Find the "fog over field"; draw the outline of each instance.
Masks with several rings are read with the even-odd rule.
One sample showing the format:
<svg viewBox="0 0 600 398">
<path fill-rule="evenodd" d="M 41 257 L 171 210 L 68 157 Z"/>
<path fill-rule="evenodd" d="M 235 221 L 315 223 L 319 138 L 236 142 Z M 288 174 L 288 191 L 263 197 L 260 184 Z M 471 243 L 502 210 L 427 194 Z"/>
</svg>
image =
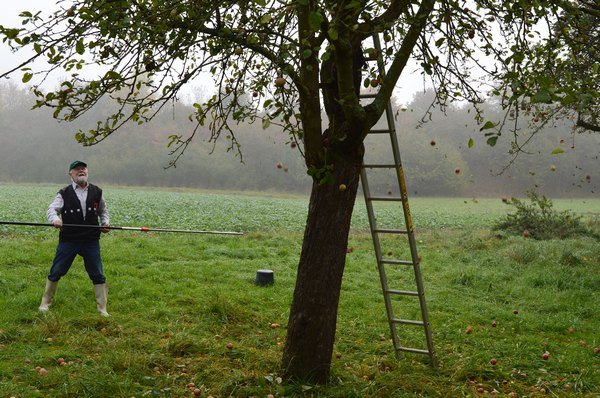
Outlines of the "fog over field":
<svg viewBox="0 0 600 398">
<path fill-rule="evenodd" d="M 127 126 L 96 146 L 83 147 L 75 141 L 74 136 L 78 129 L 88 130 L 111 111 L 110 103 L 101 104 L 83 119 L 72 123 L 60 123 L 53 119 L 48 109 L 31 110 L 35 98 L 24 89 L 5 82 L 0 87 L 0 182 L 66 183 L 67 179 L 67 165 L 76 158 L 89 163 L 91 177 L 95 182 L 114 185 L 178 187 L 307 193 L 311 182 L 306 173 L 301 153 L 290 145 L 290 138 L 273 126 L 265 130 L 258 124 L 237 126 L 236 137 L 241 145 L 241 156 L 228 148 L 230 143 L 224 136 L 215 145 L 208 141 L 208 132 L 201 130 L 175 167 L 167 168 L 170 160 L 169 135 L 176 134 L 189 135 L 194 126 L 188 119 L 193 107 L 178 103 L 164 111 L 151 124 Z M 475 197 L 516 195 L 523 196 L 525 191 L 532 189 L 552 197 L 592 197 L 598 195 L 600 176 L 600 135 L 586 133 L 572 135 L 570 124 L 560 121 L 538 133 L 512 163 L 513 156 L 508 153 L 514 136 L 507 131 L 493 148 L 487 145 L 484 134 L 473 120 L 473 112 L 467 108 L 457 106 L 448 108 L 445 115 L 436 110 L 430 117 L 426 113 L 431 100 L 429 93 L 417 93 L 405 109 L 397 105 L 396 126 L 410 196 L 471 196 Z M 365 162 L 371 163 L 392 161 L 388 138 L 367 137 Z M 370 175 L 371 190 L 381 194 L 396 193 L 395 173 L 386 172 Z M 484 106 L 488 119 L 500 118 L 500 110 L 490 104 Z M 527 120 L 523 120 L 520 142 L 527 138 Z M 467 144 L 471 138 L 474 144 L 470 149 Z M 425 117 L 427 123 L 419 123 Z"/>
</svg>

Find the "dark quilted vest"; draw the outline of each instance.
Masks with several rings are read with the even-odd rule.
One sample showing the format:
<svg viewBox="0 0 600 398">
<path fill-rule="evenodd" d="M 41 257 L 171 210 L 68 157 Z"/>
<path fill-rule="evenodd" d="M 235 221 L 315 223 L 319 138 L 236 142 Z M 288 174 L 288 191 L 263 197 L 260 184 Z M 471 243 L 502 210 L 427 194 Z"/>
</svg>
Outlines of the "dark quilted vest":
<svg viewBox="0 0 600 398">
<path fill-rule="evenodd" d="M 60 190 L 59 193 L 63 198 L 64 204 L 61 214 L 63 224 L 94 225 L 99 225 L 99 218 L 98 209 L 100 201 L 102 197 L 102 189 L 89 183 L 86 204 L 86 216 L 84 220 L 81 205 L 72 185 L 70 185 Z M 62 227 L 59 236 L 59 241 L 81 242 L 98 240 L 100 237 L 100 228 Z"/>
</svg>

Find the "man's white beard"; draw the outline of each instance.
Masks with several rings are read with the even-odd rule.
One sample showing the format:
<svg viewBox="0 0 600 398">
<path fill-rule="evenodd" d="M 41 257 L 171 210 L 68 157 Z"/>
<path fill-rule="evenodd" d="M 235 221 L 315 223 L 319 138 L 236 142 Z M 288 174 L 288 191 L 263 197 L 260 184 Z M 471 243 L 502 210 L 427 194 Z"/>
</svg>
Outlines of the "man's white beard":
<svg viewBox="0 0 600 398">
<path fill-rule="evenodd" d="M 74 182 L 79 185 L 86 185 L 87 183 L 88 177 L 86 176 L 75 176 L 73 179 Z"/>
</svg>

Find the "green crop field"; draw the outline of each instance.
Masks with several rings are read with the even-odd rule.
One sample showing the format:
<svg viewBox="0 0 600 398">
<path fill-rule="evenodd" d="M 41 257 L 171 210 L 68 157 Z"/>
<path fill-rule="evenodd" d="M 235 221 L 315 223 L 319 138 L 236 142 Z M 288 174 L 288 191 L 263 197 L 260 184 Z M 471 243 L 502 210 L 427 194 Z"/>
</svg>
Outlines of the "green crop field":
<svg viewBox="0 0 600 398">
<path fill-rule="evenodd" d="M 109 319 L 97 315 L 91 285 L 79 258 L 59 286 L 51 311 L 43 316 L 37 310 L 58 235 L 53 228 L 0 226 L 0 397 L 193 397 L 195 388 L 205 397 L 396 397 L 437 397 L 488 396 L 533 397 L 600 397 L 600 242 L 594 238 L 536 241 L 518 236 L 501 238 L 490 232 L 490 225 L 511 209 L 498 199 L 415 198 L 411 203 L 431 323 L 439 367 L 431 368 L 424 357 L 411 354 L 394 357 L 363 201 L 357 200 L 343 284 L 330 384 L 323 386 L 281 382 L 279 368 L 306 214 L 307 198 L 193 191 L 104 187 L 113 225 L 189 229 L 244 231 L 245 236 L 225 236 L 112 231 L 102 237 L 104 267 L 109 287 Z M 46 208 L 59 186 L 0 185 L 0 220 L 43 222 Z M 600 199 L 570 200 L 554 200 L 555 206 L 583 215 L 586 222 L 598 224 Z M 422 330 L 404 326 L 400 331 L 401 340 L 411 347 L 424 345 Z M 400 258 L 408 254 L 404 240 L 384 239 L 384 254 Z M 394 268 L 387 277 L 400 288 L 411 287 L 412 272 Z M 376 211 L 379 223 L 392 226 L 398 219 L 398 208 L 387 205 Z M 418 317 L 418 308 L 409 298 L 394 303 L 395 310 L 405 318 Z M 276 284 L 264 288 L 253 284 L 257 269 L 273 269 Z"/>
</svg>

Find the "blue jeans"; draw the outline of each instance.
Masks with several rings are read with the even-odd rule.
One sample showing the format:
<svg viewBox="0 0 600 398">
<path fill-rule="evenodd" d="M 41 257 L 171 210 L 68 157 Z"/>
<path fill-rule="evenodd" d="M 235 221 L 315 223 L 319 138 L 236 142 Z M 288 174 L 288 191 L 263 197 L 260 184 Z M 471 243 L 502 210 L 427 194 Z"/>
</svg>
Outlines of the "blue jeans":
<svg viewBox="0 0 600 398">
<path fill-rule="evenodd" d="M 57 282 L 63 276 L 67 274 L 76 256 L 80 254 L 83 258 L 86 271 L 93 284 L 103 284 L 107 280 L 103 274 L 99 240 L 85 242 L 59 242 L 56 253 L 48 278 L 50 281 Z"/>
</svg>

